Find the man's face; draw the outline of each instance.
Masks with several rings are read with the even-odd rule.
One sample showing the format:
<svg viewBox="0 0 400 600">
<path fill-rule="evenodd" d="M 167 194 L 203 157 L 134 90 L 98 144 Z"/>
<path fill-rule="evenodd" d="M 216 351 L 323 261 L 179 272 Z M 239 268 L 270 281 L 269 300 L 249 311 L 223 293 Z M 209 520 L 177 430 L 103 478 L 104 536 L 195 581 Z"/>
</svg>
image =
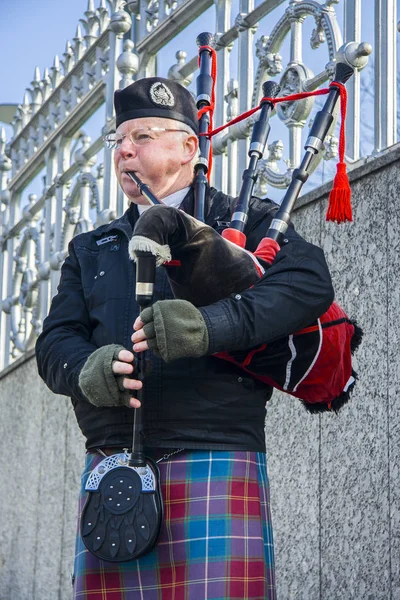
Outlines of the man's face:
<svg viewBox="0 0 400 600">
<path fill-rule="evenodd" d="M 193 171 L 191 163 L 197 151 L 197 136 L 180 131 L 162 131 L 155 132 L 154 139 L 145 145 L 134 145 L 127 135 L 114 152 L 114 163 L 116 175 L 119 183 L 126 196 L 133 202 L 137 204 L 148 204 L 136 185 L 125 172 L 134 171 L 142 182 L 147 184 L 155 196 L 160 199 L 189 185 L 193 178 Z M 130 120 L 123 123 L 118 127 L 117 132 L 123 134 L 129 134 L 133 131 L 153 127 L 178 130 L 187 129 L 184 124 L 172 119 L 152 118 L 142 118 Z"/>
</svg>

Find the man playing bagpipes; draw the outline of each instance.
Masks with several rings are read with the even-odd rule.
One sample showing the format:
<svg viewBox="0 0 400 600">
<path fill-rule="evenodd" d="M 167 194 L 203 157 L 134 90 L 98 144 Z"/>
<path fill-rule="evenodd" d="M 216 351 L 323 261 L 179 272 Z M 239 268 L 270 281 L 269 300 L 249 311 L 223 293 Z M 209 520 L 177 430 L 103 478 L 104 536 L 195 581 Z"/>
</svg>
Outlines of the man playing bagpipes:
<svg viewBox="0 0 400 600">
<path fill-rule="evenodd" d="M 198 110 L 190 93 L 178 83 L 157 77 L 140 80 L 115 93 L 116 131 L 106 138 L 113 147 L 116 177 L 129 202 L 125 215 L 109 224 L 75 237 L 70 243 L 58 290 L 36 346 L 39 373 L 53 392 L 71 397 L 77 420 L 86 441 L 87 454 L 80 503 L 81 512 L 90 493 L 84 488 L 91 473 L 101 478 L 106 461 L 131 450 L 133 418 L 140 405 L 135 393 L 142 388 L 144 453 L 158 465 L 164 512 L 158 541 L 138 558 L 118 562 L 118 551 L 129 543 L 133 550 L 147 522 L 139 526 L 105 509 L 113 494 L 95 499 L 96 529 L 89 518 L 83 536 L 93 537 L 94 551 L 78 530 L 75 566 L 75 598 L 104 597 L 123 598 L 211 600 L 237 598 L 275 599 L 273 544 L 264 436 L 265 407 L 273 389 L 233 363 L 214 354 L 242 352 L 283 338 L 312 324 L 326 312 L 333 302 L 332 283 L 322 250 L 304 240 L 290 225 L 275 259 L 262 276 L 247 289 L 202 307 L 173 296 L 167 275 L 169 267 L 157 267 L 153 291 L 153 305 L 141 314 L 135 295 L 135 264 L 127 254 L 134 228 L 146 214 L 148 203 L 129 173 L 133 172 L 170 210 L 190 215 L 194 212 L 193 170 L 198 148 Z M 270 225 L 277 208 L 272 202 L 252 197 L 245 229 L 247 251 L 254 251 Z M 208 186 L 205 199 L 205 224 L 220 233 L 232 217 L 233 199 Z M 136 376 L 136 356 L 151 349 L 143 384 Z M 106 536 L 111 550 L 100 546 Z"/>
</svg>

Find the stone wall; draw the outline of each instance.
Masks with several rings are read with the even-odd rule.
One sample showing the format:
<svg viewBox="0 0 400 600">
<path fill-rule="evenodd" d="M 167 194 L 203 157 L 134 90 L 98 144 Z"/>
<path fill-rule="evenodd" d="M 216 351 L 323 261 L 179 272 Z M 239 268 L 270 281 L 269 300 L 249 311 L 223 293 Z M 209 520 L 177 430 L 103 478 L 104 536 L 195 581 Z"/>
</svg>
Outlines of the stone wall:
<svg viewBox="0 0 400 600">
<path fill-rule="evenodd" d="M 360 377 L 351 400 L 338 414 L 308 415 L 296 399 L 275 395 L 268 411 L 266 431 L 272 494 L 279 600 L 386 600 L 400 598 L 400 499 L 399 470 L 400 448 L 400 403 L 397 396 L 400 388 L 400 365 L 398 349 L 400 338 L 399 232 L 400 224 L 398 207 L 400 194 L 399 168 L 400 148 L 399 144 L 385 154 L 354 169 L 350 175 L 354 223 L 339 226 L 324 222 L 330 184 L 313 192 L 301 200 L 294 219 L 297 229 L 305 236 L 324 248 L 334 281 L 337 300 L 364 329 L 364 338 L 353 362 Z"/>
<path fill-rule="evenodd" d="M 340 226 L 324 223 L 329 184 L 301 198 L 294 220 L 298 231 L 325 249 L 335 284 L 337 299 L 365 330 L 364 340 L 356 356 L 355 366 L 360 378 L 350 403 L 338 413 L 318 416 L 308 414 L 298 400 L 276 393 L 268 408 L 266 431 L 275 532 L 278 600 L 386 600 L 400 597 L 400 498 L 399 475 L 400 443 L 400 404 L 396 398 L 400 385 L 400 367 L 397 349 L 399 337 L 399 311 L 398 254 L 400 221 L 397 210 L 400 187 L 397 171 L 400 147 L 396 146 L 383 155 L 354 169 L 351 174 L 353 197 L 354 223 Z M 79 479 L 84 459 L 84 445 L 68 399 L 50 393 L 37 375 L 33 355 L 0 373 L 0 504 L 2 511 L 0 534 L 0 600 L 63 600 L 71 597 L 70 574 L 73 568 L 73 552 Z"/>
<path fill-rule="evenodd" d="M 80 478 L 84 463 L 84 441 L 76 423 L 70 399 L 52 394 L 38 376 L 36 370 L 36 360 L 32 356 L 9 368 L 2 373 L 0 381 L 0 504 L 2 513 L 0 531 L 0 600 L 71 600 L 71 574 L 73 570 L 74 547 Z"/>
</svg>

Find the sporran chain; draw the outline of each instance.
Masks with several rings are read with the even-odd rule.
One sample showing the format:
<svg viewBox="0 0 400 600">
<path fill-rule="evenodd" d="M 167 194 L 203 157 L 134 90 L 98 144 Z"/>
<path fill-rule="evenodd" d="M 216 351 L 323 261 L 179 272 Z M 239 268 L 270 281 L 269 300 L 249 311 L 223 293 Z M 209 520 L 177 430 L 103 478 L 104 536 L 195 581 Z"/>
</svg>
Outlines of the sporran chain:
<svg viewBox="0 0 400 600">
<path fill-rule="evenodd" d="M 177 449 L 172 452 L 164 454 L 163 456 L 156 461 L 154 462 L 159 463 L 164 460 L 167 460 L 172 456 L 185 450 L 182 447 L 181 449 Z M 96 448 L 96 450 L 101 456 L 105 457 L 109 456 L 100 448 Z M 128 449 L 124 447 L 123 451 L 125 454 L 129 454 Z"/>
</svg>

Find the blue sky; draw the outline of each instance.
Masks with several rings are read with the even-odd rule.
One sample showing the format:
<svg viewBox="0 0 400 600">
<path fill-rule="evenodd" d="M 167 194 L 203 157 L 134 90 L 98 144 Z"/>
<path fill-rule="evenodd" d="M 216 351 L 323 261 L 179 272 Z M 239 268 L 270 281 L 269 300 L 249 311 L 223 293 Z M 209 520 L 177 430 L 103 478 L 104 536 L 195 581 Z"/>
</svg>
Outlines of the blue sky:
<svg viewBox="0 0 400 600">
<path fill-rule="evenodd" d="M 84 18 L 84 13 L 87 7 L 87 0 L 0 0 L 0 104 L 18 104 L 22 102 L 26 88 L 29 87 L 34 75 L 35 67 L 38 66 L 42 78 L 44 69 L 52 66 L 56 53 L 61 58 L 65 49 L 66 41 L 73 38 L 80 18 Z M 0 123 L 5 129 L 9 140 L 12 134 L 12 127 Z M 95 7 L 99 3 L 95 0 Z"/>
<path fill-rule="evenodd" d="M 84 18 L 84 13 L 87 7 L 87 0 L 0 0 L 0 103 L 20 103 L 23 98 L 25 88 L 29 86 L 34 74 L 35 67 L 39 66 L 42 77 L 44 68 L 52 66 L 55 54 L 61 56 L 64 51 L 67 39 L 71 39 L 75 36 L 76 28 L 80 18 Z"/>
</svg>

